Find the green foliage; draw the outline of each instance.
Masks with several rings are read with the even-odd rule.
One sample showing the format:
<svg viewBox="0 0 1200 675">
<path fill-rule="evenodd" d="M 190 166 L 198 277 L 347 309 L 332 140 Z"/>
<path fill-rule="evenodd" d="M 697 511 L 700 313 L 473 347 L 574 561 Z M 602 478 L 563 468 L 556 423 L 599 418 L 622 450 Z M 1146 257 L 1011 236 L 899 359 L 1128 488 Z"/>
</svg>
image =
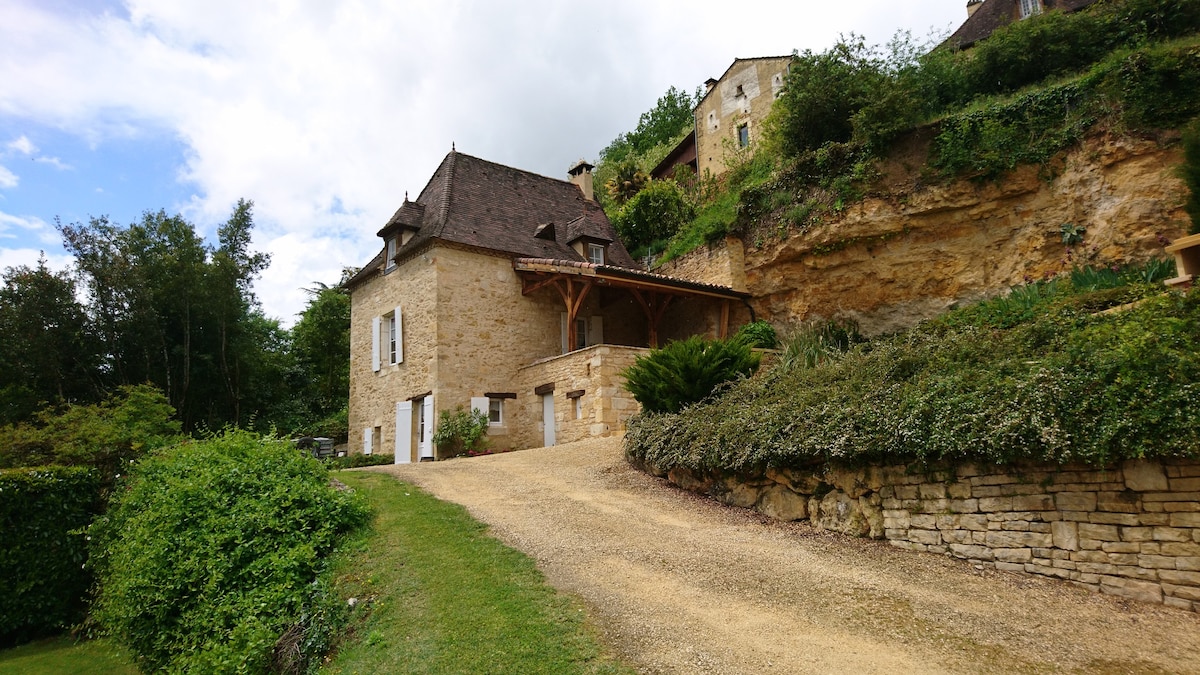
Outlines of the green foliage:
<svg viewBox="0 0 1200 675">
<path fill-rule="evenodd" d="M 840 321 L 813 321 L 803 323 L 789 331 L 783 341 L 783 353 L 776 367 L 784 372 L 815 367 L 838 358 L 854 344 L 863 341 L 854 323 Z"/>
<path fill-rule="evenodd" d="M 394 464 L 394 455 L 383 453 L 373 453 L 369 455 L 361 454 L 350 454 L 343 457 L 337 457 L 326 460 L 327 467 L 332 470 L 337 470 L 370 466 L 389 465 Z"/>
<path fill-rule="evenodd" d="M 1060 230 L 1063 244 L 1067 246 L 1075 246 L 1083 242 L 1083 236 L 1086 232 L 1086 227 L 1069 223 L 1064 223 L 1060 226 Z"/>
<path fill-rule="evenodd" d="M 84 597 L 91 577 L 83 568 L 87 549 L 81 530 L 91 522 L 100 505 L 100 485 L 94 472 L 82 467 L 48 467 L 0 471 L 0 569 L 5 570 L 0 577 L 0 646 L 6 646 L 67 629 L 83 618 Z"/>
<path fill-rule="evenodd" d="M 484 525 L 470 518 L 463 508 L 379 473 L 351 472 L 337 476 L 369 499 L 374 513 L 373 523 L 339 576 L 343 596 L 378 599 L 357 605 L 364 612 L 349 641 L 342 644 L 326 670 L 332 673 L 447 673 L 594 674 L 631 672 L 603 653 L 594 634 L 585 625 L 585 615 L 578 603 L 548 586 L 531 558 L 500 543 Z"/>
<path fill-rule="evenodd" d="M 296 451 L 290 442 L 232 430 L 200 441 L 180 444 L 139 462 L 114 496 L 107 514 L 98 518 L 88 532 L 93 537 L 92 558 L 100 589 L 93 611 L 98 622 L 131 650 L 142 669 L 181 672 L 263 672 L 280 669 L 282 655 L 290 654 L 311 662 L 328 648 L 341 604 L 328 594 L 325 572 L 328 557 L 344 533 L 364 522 L 368 511 L 359 497 L 333 488 L 321 463 Z"/>
<path fill-rule="evenodd" d="M 310 299 L 291 332 L 292 349 L 302 381 L 301 385 L 293 395 L 302 394 L 307 422 L 305 431 L 344 440 L 348 431 L 348 424 L 342 420 L 348 404 L 349 388 L 350 328 L 350 296 L 341 285 L 333 286 L 317 283 L 313 289 L 307 289 Z"/>
<path fill-rule="evenodd" d="M 762 319 L 740 326 L 736 338 L 752 348 L 771 349 L 776 348 L 778 341 L 774 325 Z"/>
<path fill-rule="evenodd" d="M 36 268 L 23 267 L 8 268 L 0 279 L 0 424 L 17 422 L 28 418 L 42 405 L 73 400 L 95 400 L 99 390 L 95 338 L 90 329 L 84 308 L 76 301 L 76 285 L 66 272 L 52 272 L 46 266 L 46 259 L 41 257 Z"/>
<path fill-rule="evenodd" d="M 613 223 L 623 243 L 631 250 L 648 246 L 656 240 L 665 240 L 673 235 L 694 216 L 694 210 L 681 189 L 672 180 L 659 180 L 649 182 L 620 209 Z"/>
<path fill-rule="evenodd" d="M 485 447 L 487 443 L 488 415 L 482 411 L 473 409 L 467 410 L 460 404 L 454 411 L 444 410 L 440 412 L 438 425 L 433 436 L 433 443 L 439 448 L 440 457 L 452 457 L 478 451 Z"/>
<path fill-rule="evenodd" d="M 0 428 L 0 468 L 52 464 L 94 468 L 100 480 L 107 486 L 130 463 L 149 452 L 179 441 L 180 425 L 174 418 L 174 410 L 159 391 L 148 384 L 122 388 L 100 404 L 68 406 L 62 409 L 46 408 L 39 412 L 33 421 Z"/>
<path fill-rule="evenodd" d="M 1180 169 L 1181 175 L 1190 192 L 1185 208 L 1191 219 L 1192 225 L 1189 234 L 1200 234 L 1200 118 L 1197 118 L 1185 128 L 1182 139 L 1184 156 L 1184 162 Z"/>
<path fill-rule="evenodd" d="M 650 178 L 642 169 L 636 159 L 626 159 L 614 165 L 612 177 L 604 182 L 604 187 L 612 204 L 623 206 L 644 188 Z"/>
<path fill-rule="evenodd" d="M 623 372 L 626 382 L 625 387 L 642 406 L 644 410 L 651 412 L 677 412 L 708 397 L 721 385 L 739 378 L 749 377 L 758 368 L 760 357 L 752 352 L 747 344 L 737 339 L 709 341 L 697 335 L 685 340 L 673 342 L 644 356 L 639 356 L 632 365 Z"/>
<path fill-rule="evenodd" d="M 786 158 L 816 149 L 827 143 L 848 142 L 854 133 L 851 118 L 878 95 L 885 80 L 883 59 L 875 48 L 867 46 L 863 38 L 852 34 L 839 40 L 833 47 L 820 54 L 807 50 L 793 59 L 784 87 L 773 108 L 766 126 L 769 147 L 778 148 Z"/>
<path fill-rule="evenodd" d="M 779 368 L 726 389 L 719 397 L 676 414 L 645 414 L 631 421 L 626 441 L 629 454 L 663 467 L 680 465 L 699 470 L 741 471 L 838 463 L 981 462 L 1005 464 L 1025 460 L 1063 463 L 1077 461 L 1097 466 L 1136 457 L 1196 457 L 1200 452 L 1200 415 L 1194 403 L 1200 386 L 1200 296 L 1164 293 L 1159 283 L 1080 291 L 1066 278 L 1052 287 L 1044 283 L 1020 302 L 993 301 L 952 313 L 907 332 L 855 346 L 837 359 L 803 369 Z M 1101 311 L 1141 298 L 1143 302 L 1114 313 Z"/>
</svg>

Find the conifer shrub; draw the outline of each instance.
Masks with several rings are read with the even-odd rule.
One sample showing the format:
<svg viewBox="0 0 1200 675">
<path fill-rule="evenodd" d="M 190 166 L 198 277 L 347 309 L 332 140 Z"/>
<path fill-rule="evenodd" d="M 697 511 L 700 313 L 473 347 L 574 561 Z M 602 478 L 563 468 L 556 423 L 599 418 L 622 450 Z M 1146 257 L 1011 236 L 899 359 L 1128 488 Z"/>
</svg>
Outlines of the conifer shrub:
<svg viewBox="0 0 1200 675">
<path fill-rule="evenodd" d="M 279 668 L 281 651 L 288 655 L 289 670 L 300 672 L 328 649 L 340 606 L 327 590 L 327 559 L 344 534 L 367 520 L 367 506 L 353 494 L 333 488 L 321 463 L 296 451 L 290 442 L 233 430 L 203 440 L 176 445 L 139 462 L 116 490 L 109 509 L 89 530 L 99 591 L 92 613 L 100 625 L 130 649 L 142 670 L 193 673 L 236 672 L 260 673 Z"/>
<path fill-rule="evenodd" d="M 94 471 L 81 467 L 46 466 L 34 468 L 0 470 L 0 573 L 0 648 L 70 628 L 83 618 L 86 593 L 91 577 L 84 568 L 87 549 L 82 531 L 91 521 L 100 506 L 100 484 Z"/>
<path fill-rule="evenodd" d="M 760 359 L 742 339 L 720 340 L 706 340 L 698 335 L 685 340 L 672 342 L 646 356 L 639 356 L 632 365 L 623 372 L 626 382 L 625 387 L 642 406 L 645 411 L 653 413 L 675 413 L 688 406 L 706 399 L 722 384 L 750 376 L 759 366 Z"/>
</svg>

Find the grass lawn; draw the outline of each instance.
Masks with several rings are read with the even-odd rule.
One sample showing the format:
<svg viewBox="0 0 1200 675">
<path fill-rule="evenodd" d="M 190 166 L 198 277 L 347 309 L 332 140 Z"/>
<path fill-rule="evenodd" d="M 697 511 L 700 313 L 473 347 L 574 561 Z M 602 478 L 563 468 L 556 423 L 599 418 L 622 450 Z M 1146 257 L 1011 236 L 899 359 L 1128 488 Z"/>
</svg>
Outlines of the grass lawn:
<svg viewBox="0 0 1200 675">
<path fill-rule="evenodd" d="M 324 672 L 341 674 L 396 673 L 632 673 L 603 652 L 585 625 L 582 607 L 546 586 L 532 559 L 499 543 L 460 506 L 442 501 L 386 475 L 362 472 L 339 472 L 338 479 L 367 495 L 375 514 L 370 532 L 362 535 L 342 565 L 339 591 L 369 602 L 370 608 L 362 613 L 351 636 Z"/>
<path fill-rule="evenodd" d="M 138 671 L 125 651 L 110 640 L 97 640 L 78 643 L 67 637 L 60 637 L 27 644 L 0 652 L 0 675 L 60 675 L 64 674 L 111 675 L 137 675 Z"/>
</svg>

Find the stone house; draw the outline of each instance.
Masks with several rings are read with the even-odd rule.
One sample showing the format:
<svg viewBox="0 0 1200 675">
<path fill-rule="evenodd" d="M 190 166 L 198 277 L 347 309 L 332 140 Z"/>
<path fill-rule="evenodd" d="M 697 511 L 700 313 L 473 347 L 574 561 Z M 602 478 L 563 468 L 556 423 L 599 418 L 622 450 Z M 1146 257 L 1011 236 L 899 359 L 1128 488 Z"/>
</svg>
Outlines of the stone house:
<svg viewBox="0 0 1200 675">
<path fill-rule="evenodd" d="M 694 110 L 696 170 L 699 176 L 707 172 L 719 176 L 727 170 L 727 158 L 731 151 L 750 151 L 761 134 L 761 125 L 782 89 L 793 57 L 789 56 L 737 58 L 719 78 L 706 80 L 706 92 Z"/>
<path fill-rule="evenodd" d="M 496 449 L 521 449 L 619 433 L 639 406 L 622 387 L 621 371 L 658 342 L 699 334 L 722 338 L 749 295 L 728 287 L 645 272 L 630 256 L 592 195 L 591 165 L 581 161 L 569 171 L 570 181 L 554 179 L 450 151 L 414 202 L 406 199 L 379 232 L 380 252 L 348 282 L 352 307 L 349 417 L 351 452 L 395 452 L 398 463 L 438 458 L 432 439 L 441 411 L 472 408 L 487 414 L 489 443 Z"/>
<path fill-rule="evenodd" d="M 986 38 L 997 29 L 1014 21 L 1022 20 L 1050 10 L 1069 12 L 1077 11 L 1093 4 L 1097 0 L 969 0 L 967 4 L 968 19 L 947 39 L 946 43 L 965 49 Z"/>
</svg>

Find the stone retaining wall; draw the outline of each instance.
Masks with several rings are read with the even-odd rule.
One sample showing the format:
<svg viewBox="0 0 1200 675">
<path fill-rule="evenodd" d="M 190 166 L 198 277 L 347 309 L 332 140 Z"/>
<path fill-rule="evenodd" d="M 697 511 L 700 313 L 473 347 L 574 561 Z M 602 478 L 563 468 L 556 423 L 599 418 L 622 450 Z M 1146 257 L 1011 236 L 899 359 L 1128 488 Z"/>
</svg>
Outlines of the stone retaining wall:
<svg viewBox="0 0 1200 675">
<path fill-rule="evenodd" d="M 1200 612 L 1200 460 L 1134 461 L 1103 470 L 1082 466 L 1029 465 L 1018 467 L 963 466 L 914 474 L 901 467 L 818 471 L 772 470 L 753 477 L 700 475 L 678 467 L 668 471 L 641 467 L 684 488 L 710 495 L 727 504 L 754 509 L 780 520 L 809 520 L 814 526 L 856 536 L 885 539 L 900 548 L 946 554 L 997 569 L 1056 578 L 1108 594 Z"/>
</svg>

